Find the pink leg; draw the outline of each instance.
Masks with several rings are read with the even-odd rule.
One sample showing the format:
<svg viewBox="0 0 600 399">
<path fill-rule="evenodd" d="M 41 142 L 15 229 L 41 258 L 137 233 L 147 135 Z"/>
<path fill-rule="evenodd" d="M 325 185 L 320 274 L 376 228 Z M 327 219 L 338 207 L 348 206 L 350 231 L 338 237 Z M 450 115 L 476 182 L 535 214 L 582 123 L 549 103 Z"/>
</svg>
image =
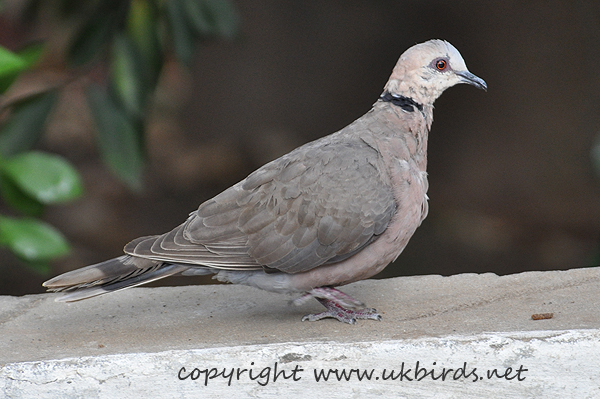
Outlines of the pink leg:
<svg viewBox="0 0 600 399">
<path fill-rule="evenodd" d="M 308 292 L 293 302 L 298 305 L 305 302 L 311 298 L 317 299 L 327 310 L 324 312 L 316 314 L 310 314 L 303 317 L 301 321 L 316 321 L 325 318 L 334 318 L 342 322 L 350 324 L 355 324 L 357 319 L 366 319 L 381 320 L 381 316 L 377 313 L 375 309 L 365 307 L 363 303 L 340 291 L 331 287 L 318 287 Z"/>
</svg>

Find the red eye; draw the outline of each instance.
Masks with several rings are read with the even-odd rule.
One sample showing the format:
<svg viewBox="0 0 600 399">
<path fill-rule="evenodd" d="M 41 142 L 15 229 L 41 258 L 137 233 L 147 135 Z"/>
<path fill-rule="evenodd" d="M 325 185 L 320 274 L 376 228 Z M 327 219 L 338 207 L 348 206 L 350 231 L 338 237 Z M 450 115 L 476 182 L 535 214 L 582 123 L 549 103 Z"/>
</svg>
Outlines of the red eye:
<svg viewBox="0 0 600 399">
<path fill-rule="evenodd" d="M 445 70 L 447 67 L 447 61 L 443 59 L 439 59 L 441 60 L 436 61 L 436 68 L 441 71 Z"/>
</svg>

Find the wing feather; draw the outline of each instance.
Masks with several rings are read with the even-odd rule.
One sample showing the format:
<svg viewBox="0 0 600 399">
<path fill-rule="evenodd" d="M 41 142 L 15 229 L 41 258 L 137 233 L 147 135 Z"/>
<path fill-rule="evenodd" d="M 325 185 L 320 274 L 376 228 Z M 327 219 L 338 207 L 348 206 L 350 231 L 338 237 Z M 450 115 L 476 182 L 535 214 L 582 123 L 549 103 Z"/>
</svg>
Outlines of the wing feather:
<svg viewBox="0 0 600 399">
<path fill-rule="evenodd" d="M 370 142 L 339 133 L 300 148 L 254 172 L 241 182 L 201 205 L 184 223 L 166 234 L 138 239 L 125 246 L 125 252 L 139 257 L 166 262 L 202 265 L 224 269 L 260 269 L 264 266 L 289 273 L 298 273 L 318 266 L 343 260 L 359 251 L 374 240 L 386 229 L 397 207 L 379 152 Z"/>
</svg>

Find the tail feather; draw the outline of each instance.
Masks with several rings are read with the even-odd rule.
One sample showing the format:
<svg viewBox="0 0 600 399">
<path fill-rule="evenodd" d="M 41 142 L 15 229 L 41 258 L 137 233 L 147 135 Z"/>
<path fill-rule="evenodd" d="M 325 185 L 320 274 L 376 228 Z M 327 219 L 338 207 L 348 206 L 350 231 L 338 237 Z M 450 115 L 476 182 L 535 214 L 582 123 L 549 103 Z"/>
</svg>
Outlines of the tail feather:
<svg viewBox="0 0 600 399">
<path fill-rule="evenodd" d="M 108 285 L 96 286 L 91 286 L 87 288 L 81 288 L 74 291 L 69 291 L 62 295 L 55 300 L 58 302 L 72 302 L 81 300 L 104 294 L 118 291 L 148 283 L 179 273 L 187 269 L 187 266 L 179 265 L 164 265 L 158 269 L 140 274 L 134 277 L 119 281 Z"/>
<path fill-rule="evenodd" d="M 178 264 L 168 264 L 126 255 L 65 273 L 43 283 L 50 291 L 60 292 L 66 293 L 55 300 L 62 302 L 71 302 L 152 282 L 187 270 L 189 266 Z"/>
</svg>

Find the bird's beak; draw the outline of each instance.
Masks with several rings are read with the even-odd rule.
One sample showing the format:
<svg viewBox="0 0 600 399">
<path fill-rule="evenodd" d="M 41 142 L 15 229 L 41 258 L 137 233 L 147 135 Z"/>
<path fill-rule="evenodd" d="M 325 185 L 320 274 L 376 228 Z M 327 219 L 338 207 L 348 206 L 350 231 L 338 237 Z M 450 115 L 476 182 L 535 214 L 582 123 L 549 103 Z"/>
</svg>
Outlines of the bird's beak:
<svg viewBox="0 0 600 399">
<path fill-rule="evenodd" d="M 467 71 L 463 71 L 465 72 L 456 72 L 456 73 L 459 77 L 461 81 L 461 83 L 464 83 L 472 85 L 476 87 L 485 91 L 487 91 L 487 86 L 486 82 L 482 79 L 471 73 Z"/>
</svg>

